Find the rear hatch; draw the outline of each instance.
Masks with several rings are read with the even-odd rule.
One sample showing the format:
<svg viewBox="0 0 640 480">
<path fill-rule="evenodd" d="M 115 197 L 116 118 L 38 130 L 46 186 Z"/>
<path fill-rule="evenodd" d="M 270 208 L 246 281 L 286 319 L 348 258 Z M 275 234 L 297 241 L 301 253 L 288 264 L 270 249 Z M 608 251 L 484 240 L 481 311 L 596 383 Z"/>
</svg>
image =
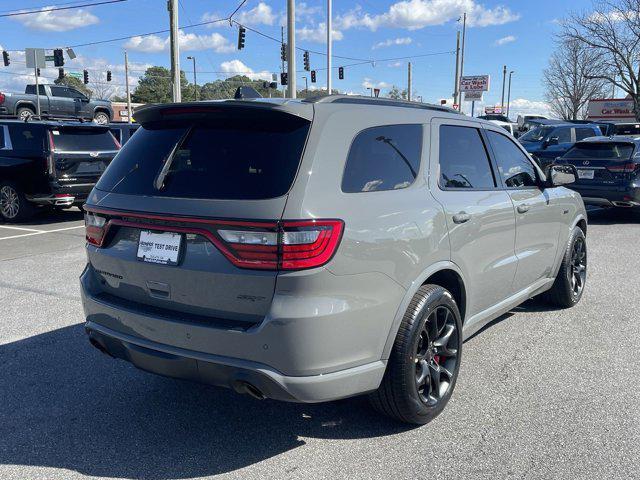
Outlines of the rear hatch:
<svg viewBox="0 0 640 480">
<path fill-rule="evenodd" d="M 72 186 L 84 185 L 91 186 L 95 184 L 117 153 L 120 147 L 118 142 L 107 127 L 99 127 L 91 125 L 82 126 L 76 125 L 63 125 L 50 128 L 48 133 L 51 156 L 49 166 L 50 172 L 62 186 L 74 185 Z"/>
<path fill-rule="evenodd" d="M 149 108 L 135 114 L 142 126 L 123 148 L 97 184 L 86 207 L 90 262 L 102 285 L 99 294 L 103 301 L 122 307 L 183 320 L 247 328 L 261 321 L 271 306 L 277 273 L 278 240 L 281 229 L 280 222 L 289 191 L 297 174 L 311 122 L 311 111 L 306 110 L 308 118 L 266 106 L 260 109 L 240 102 L 214 103 L 209 106 L 179 105 Z"/>
<path fill-rule="evenodd" d="M 577 142 L 562 158 L 563 161 L 575 166 L 578 172 L 577 185 L 590 186 L 620 186 L 636 172 L 640 159 L 634 155 L 634 142 L 617 141 L 593 142 Z"/>
</svg>

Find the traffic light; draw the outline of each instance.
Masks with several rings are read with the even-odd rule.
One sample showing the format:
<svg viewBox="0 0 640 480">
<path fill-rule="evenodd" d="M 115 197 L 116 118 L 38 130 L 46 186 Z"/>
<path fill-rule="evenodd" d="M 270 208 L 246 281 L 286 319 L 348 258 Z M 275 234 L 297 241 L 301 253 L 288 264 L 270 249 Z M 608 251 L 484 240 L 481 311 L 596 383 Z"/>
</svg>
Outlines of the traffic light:
<svg viewBox="0 0 640 480">
<path fill-rule="evenodd" d="M 3 50 L 2 54 L 3 56 L 4 67 L 5 66 L 9 66 L 10 63 L 9 52 Z"/>
<path fill-rule="evenodd" d="M 59 67 L 65 66 L 64 65 L 63 49 L 54 49 L 53 53 L 54 61 L 54 66 Z"/>
<path fill-rule="evenodd" d="M 61 80 L 63 79 L 65 75 L 64 68 L 59 68 L 58 73 L 58 79 Z"/>
<path fill-rule="evenodd" d="M 285 72 L 284 72 L 280 74 L 280 84 L 284 86 L 288 84 L 288 74 Z"/>
<path fill-rule="evenodd" d="M 312 83 L 316 83 L 316 71 L 314 70 L 313 69 L 310 73 Z"/>
<path fill-rule="evenodd" d="M 83 78 L 84 84 L 88 84 L 89 82 L 89 74 L 87 70 L 83 70 Z"/>
<path fill-rule="evenodd" d="M 286 43 L 282 43 L 281 46 L 281 60 L 283 61 L 287 61 L 287 45 Z"/>
<path fill-rule="evenodd" d="M 112 72 L 107 70 L 106 75 L 107 82 L 110 82 L 112 79 Z"/>
<path fill-rule="evenodd" d="M 36 72 L 37 77 L 40 77 L 41 75 L 41 71 L 39 67 L 38 69 L 37 67 Z"/>
<path fill-rule="evenodd" d="M 338 78 L 341 80 L 345 79 L 344 78 L 344 66 L 343 68 L 342 66 L 338 68 Z"/>
<path fill-rule="evenodd" d="M 238 50 L 242 50 L 245 46 L 245 42 L 246 30 L 243 26 L 240 26 L 238 32 Z"/>
<path fill-rule="evenodd" d="M 303 55 L 304 70 L 306 71 L 310 71 L 310 63 L 309 52 L 307 51 L 305 51 Z"/>
</svg>

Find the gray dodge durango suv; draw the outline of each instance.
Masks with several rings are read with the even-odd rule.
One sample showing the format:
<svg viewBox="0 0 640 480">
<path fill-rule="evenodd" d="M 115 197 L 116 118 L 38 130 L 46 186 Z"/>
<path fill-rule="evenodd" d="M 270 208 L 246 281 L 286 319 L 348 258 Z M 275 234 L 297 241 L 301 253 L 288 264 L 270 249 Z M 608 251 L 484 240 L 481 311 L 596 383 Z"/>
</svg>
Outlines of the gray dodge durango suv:
<svg viewBox="0 0 640 480">
<path fill-rule="evenodd" d="M 375 409 L 405 422 L 424 424 L 443 410 L 456 384 L 464 340 L 492 320 L 542 292 L 556 307 L 570 307 L 580 300 L 586 281 L 586 215 L 580 195 L 561 186 L 576 179 L 573 166 L 551 166 L 545 174 L 501 127 L 436 106 L 358 97 L 328 96 L 309 100 L 236 100 L 147 106 L 135 112 L 141 128 L 121 150 L 91 192 L 85 208 L 88 263 L 80 278 L 88 338 L 99 350 L 149 372 L 222 386 L 257 397 L 302 402 L 321 402 L 368 393 Z"/>
</svg>

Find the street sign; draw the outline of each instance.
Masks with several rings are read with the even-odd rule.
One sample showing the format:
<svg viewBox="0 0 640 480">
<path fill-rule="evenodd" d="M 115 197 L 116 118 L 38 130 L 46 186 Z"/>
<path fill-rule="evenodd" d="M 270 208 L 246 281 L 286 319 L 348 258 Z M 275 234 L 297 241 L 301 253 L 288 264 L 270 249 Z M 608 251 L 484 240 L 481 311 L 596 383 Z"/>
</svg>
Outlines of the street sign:
<svg viewBox="0 0 640 480">
<path fill-rule="evenodd" d="M 54 55 L 45 55 L 45 61 L 54 61 Z"/>
<path fill-rule="evenodd" d="M 45 50 L 41 48 L 25 48 L 26 67 L 33 69 L 38 68 L 46 68 Z"/>
<path fill-rule="evenodd" d="M 272 74 L 272 82 L 277 82 L 278 80 L 277 74 L 273 73 Z"/>
<path fill-rule="evenodd" d="M 374 95 L 377 99 L 378 98 L 380 93 L 380 89 L 378 88 L 374 88 Z"/>
<path fill-rule="evenodd" d="M 478 76 L 465 76 L 461 77 L 460 82 L 460 91 L 464 92 L 471 91 L 489 91 L 490 81 L 490 75 L 480 75 Z"/>
<path fill-rule="evenodd" d="M 501 114 L 503 113 L 503 109 L 501 106 L 497 105 L 495 106 L 486 106 L 485 109 L 485 114 Z"/>
<path fill-rule="evenodd" d="M 69 76 L 81 80 L 83 79 L 83 74 L 79 72 L 70 72 L 66 74 Z"/>
<path fill-rule="evenodd" d="M 483 97 L 483 91 L 479 90 L 475 90 L 477 91 L 465 91 L 464 94 L 464 101 L 482 101 Z"/>
</svg>

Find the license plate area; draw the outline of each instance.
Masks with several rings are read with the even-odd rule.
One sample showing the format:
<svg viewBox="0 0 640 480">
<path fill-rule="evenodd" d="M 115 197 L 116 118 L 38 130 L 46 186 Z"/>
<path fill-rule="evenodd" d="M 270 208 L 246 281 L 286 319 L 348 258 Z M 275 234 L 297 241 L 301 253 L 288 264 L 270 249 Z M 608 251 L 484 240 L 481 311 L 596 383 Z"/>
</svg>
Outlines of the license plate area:
<svg viewBox="0 0 640 480">
<path fill-rule="evenodd" d="M 578 178 L 581 179 L 590 179 L 590 180 L 594 179 L 594 175 L 595 171 L 592 169 L 579 169 L 578 172 Z"/>
<path fill-rule="evenodd" d="M 156 232 L 148 230 L 141 230 L 138 244 L 137 259 L 145 262 L 166 265 L 178 265 L 182 248 L 183 234 L 172 232 Z"/>
</svg>

